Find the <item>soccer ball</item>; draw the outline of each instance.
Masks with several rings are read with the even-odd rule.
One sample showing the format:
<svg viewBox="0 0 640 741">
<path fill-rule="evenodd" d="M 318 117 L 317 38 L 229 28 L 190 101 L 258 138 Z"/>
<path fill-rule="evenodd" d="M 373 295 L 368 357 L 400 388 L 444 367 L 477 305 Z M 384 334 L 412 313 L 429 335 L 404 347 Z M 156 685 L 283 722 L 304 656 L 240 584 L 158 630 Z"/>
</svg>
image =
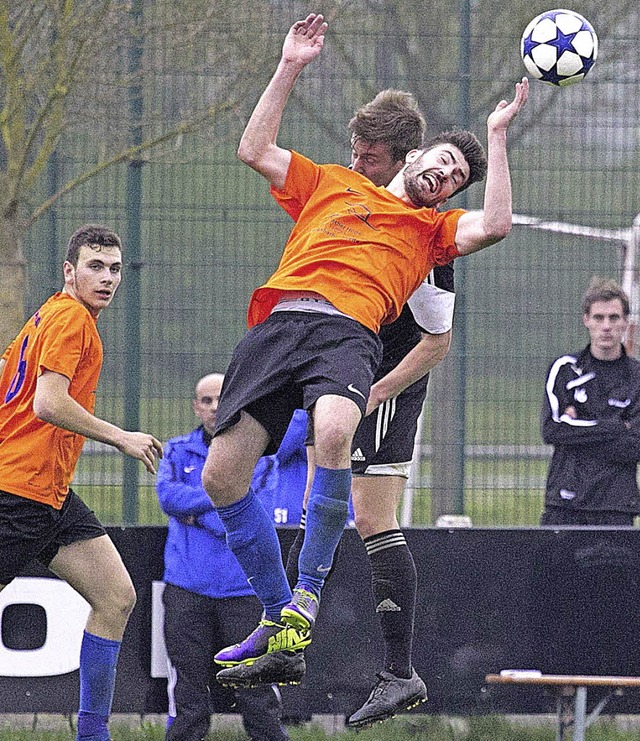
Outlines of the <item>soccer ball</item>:
<svg viewBox="0 0 640 741">
<path fill-rule="evenodd" d="M 521 38 L 521 55 L 527 70 L 532 77 L 557 86 L 566 86 L 581 81 L 596 61 L 598 49 L 598 40 L 594 29 L 586 19 L 574 11 L 562 9 L 557 9 L 541 13 L 529 23 Z"/>
</svg>

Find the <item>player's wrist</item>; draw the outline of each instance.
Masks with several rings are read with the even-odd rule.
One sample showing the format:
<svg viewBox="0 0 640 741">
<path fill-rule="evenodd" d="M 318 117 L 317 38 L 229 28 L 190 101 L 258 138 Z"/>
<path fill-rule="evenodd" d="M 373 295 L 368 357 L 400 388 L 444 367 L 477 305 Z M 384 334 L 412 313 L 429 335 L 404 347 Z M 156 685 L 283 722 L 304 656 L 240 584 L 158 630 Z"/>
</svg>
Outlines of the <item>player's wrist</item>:
<svg viewBox="0 0 640 741">
<path fill-rule="evenodd" d="M 278 73 L 282 75 L 288 75 L 295 79 L 305 67 L 308 64 L 298 58 L 292 58 L 284 56 L 283 55 L 278 66 Z"/>
<path fill-rule="evenodd" d="M 488 124 L 487 129 L 489 141 L 493 141 L 497 142 L 506 143 L 508 125 L 498 124 Z"/>
</svg>

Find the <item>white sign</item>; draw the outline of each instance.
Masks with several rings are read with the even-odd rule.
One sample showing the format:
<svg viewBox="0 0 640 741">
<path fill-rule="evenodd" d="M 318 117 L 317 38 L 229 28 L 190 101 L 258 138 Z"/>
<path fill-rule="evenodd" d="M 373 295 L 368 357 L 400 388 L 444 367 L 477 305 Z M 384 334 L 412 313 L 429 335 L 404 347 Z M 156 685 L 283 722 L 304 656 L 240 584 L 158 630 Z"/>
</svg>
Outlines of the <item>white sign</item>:
<svg viewBox="0 0 640 741">
<path fill-rule="evenodd" d="M 166 678 L 169 674 L 169 665 L 164 638 L 164 606 L 162 602 L 162 596 L 165 585 L 163 581 L 152 581 L 152 588 L 151 619 L 151 667 L 150 672 L 152 678 Z"/>
<path fill-rule="evenodd" d="M 90 605 L 73 588 L 63 581 L 49 578 L 20 577 L 15 579 L 0 592 L 0 676 L 9 677 L 37 677 L 62 675 L 77 670 L 79 666 L 79 658 L 83 632 L 90 609 Z M 38 648 L 21 650 L 6 647 L 1 640 L 1 628 L 5 610 L 9 605 L 30 604 L 38 605 L 44 609 L 46 616 L 46 630 L 44 644 Z"/>
</svg>

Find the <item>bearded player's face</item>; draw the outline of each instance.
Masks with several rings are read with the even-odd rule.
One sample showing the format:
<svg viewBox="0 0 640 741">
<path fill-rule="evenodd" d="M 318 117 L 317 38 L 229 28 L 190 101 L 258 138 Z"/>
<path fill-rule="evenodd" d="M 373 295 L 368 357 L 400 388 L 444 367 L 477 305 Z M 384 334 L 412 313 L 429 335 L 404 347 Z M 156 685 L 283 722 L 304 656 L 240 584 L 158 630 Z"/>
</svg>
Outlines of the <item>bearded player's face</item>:
<svg viewBox="0 0 640 741">
<path fill-rule="evenodd" d="M 428 150 L 411 152 L 407 156 L 407 164 L 403 173 L 405 191 L 415 206 L 438 207 L 468 182 L 470 171 L 469 165 L 459 149 L 453 145 L 445 143 L 436 146 Z"/>
</svg>

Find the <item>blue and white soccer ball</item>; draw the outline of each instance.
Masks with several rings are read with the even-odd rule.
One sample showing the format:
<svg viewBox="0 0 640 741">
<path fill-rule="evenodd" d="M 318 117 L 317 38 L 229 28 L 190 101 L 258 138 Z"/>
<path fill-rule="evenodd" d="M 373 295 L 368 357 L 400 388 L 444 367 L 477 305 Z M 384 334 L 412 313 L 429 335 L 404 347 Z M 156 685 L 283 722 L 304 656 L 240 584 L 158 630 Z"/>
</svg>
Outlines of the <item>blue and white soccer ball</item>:
<svg viewBox="0 0 640 741">
<path fill-rule="evenodd" d="M 541 13 L 529 23 L 521 38 L 521 55 L 528 73 L 534 78 L 558 86 L 565 86 L 581 81 L 596 61 L 598 50 L 598 38 L 591 24 L 582 16 L 574 11 L 563 9 L 557 9 Z"/>
</svg>

